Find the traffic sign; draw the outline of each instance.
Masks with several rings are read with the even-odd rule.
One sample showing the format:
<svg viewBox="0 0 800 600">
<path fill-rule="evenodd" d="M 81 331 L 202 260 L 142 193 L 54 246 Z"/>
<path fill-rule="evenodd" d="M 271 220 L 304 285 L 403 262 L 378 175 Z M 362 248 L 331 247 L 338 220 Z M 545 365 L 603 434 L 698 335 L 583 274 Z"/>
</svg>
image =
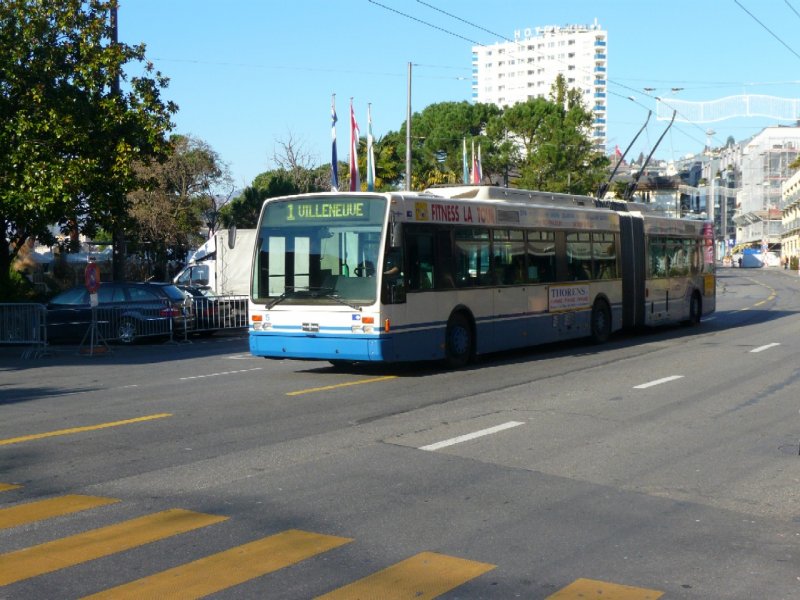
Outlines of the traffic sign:
<svg viewBox="0 0 800 600">
<path fill-rule="evenodd" d="M 100 275 L 99 268 L 92 258 L 85 268 L 84 279 L 85 277 L 85 286 L 90 294 L 95 294 L 99 289 L 101 281 L 100 280 Z"/>
</svg>

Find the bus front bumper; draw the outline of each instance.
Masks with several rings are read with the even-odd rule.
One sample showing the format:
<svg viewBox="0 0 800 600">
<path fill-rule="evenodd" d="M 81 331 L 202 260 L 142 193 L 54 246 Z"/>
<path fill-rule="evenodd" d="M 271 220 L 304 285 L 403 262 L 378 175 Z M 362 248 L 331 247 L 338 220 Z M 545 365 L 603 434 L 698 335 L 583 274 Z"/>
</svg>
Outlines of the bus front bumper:
<svg viewBox="0 0 800 600">
<path fill-rule="evenodd" d="M 392 341 L 390 337 L 358 335 L 316 334 L 314 335 L 259 332 L 250 331 L 249 336 L 250 351 L 255 356 L 274 358 L 345 361 L 382 361 L 393 360 L 391 351 Z"/>
</svg>

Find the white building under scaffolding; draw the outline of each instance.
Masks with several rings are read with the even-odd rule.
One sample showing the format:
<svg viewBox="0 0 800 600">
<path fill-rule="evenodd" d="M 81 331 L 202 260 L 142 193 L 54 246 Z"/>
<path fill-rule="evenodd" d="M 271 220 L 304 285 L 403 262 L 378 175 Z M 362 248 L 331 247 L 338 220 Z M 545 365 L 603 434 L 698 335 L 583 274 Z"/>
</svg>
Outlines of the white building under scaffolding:
<svg viewBox="0 0 800 600">
<path fill-rule="evenodd" d="M 766 128 L 748 141 L 742 143 L 740 187 L 736 195 L 736 211 L 734 219 L 737 227 L 737 244 L 777 247 L 781 242 L 782 229 L 781 214 L 784 207 L 784 199 L 782 193 L 782 184 L 789 178 L 793 170 L 788 167 L 797 157 L 800 150 L 800 127 L 775 126 Z"/>
</svg>

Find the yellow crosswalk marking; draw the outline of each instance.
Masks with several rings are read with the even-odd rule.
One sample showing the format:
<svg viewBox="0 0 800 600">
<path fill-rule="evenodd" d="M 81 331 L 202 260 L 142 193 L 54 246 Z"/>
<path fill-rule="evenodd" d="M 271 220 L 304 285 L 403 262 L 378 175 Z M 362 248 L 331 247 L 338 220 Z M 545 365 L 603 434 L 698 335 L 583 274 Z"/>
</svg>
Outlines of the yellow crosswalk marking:
<svg viewBox="0 0 800 600">
<path fill-rule="evenodd" d="M 119 600 L 145 598 L 169 598 L 173 600 L 186 600 L 200 598 L 288 566 L 310 557 L 353 541 L 349 538 L 338 537 L 297 530 L 289 530 L 206 557 L 87 597 L 83 600 Z"/>
<path fill-rule="evenodd" d="M 474 578 L 495 568 L 495 565 L 487 564 L 431 552 L 423 552 L 365 578 L 321 596 L 316 600 L 352 600 L 362 598 L 374 598 L 382 600 L 424 600 L 434 598 Z"/>
<path fill-rule="evenodd" d="M 21 443 L 45 438 L 72 434 L 103 429 L 113 427 L 169 417 L 171 417 L 172 413 L 160 413 L 141 417 L 92 425 L 59 430 L 4 439 L 0 439 L 0 446 Z"/>
<path fill-rule="evenodd" d="M 0 492 L 7 491 L 20 488 L 21 487 L 20 485 L 12 484 L 8 484 L 0 482 Z"/>
<path fill-rule="evenodd" d="M 657 590 L 633 587 L 583 578 L 575 581 L 546 599 L 548 600 L 656 600 L 665 593 Z"/>
<path fill-rule="evenodd" d="M 118 499 L 78 495 L 65 495 L 65 496 L 27 503 L 2 509 L 0 509 L 0 529 L 8 528 L 22 525 L 37 521 L 81 511 L 118 502 Z"/>
<path fill-rule="evenodd" d="M 204 514 L 181 509 L 172 509 L 101 528 L 8 553 L 0 554 L 0 586 L 9 584 L 106 556 L 165 538 L 227 520 L 227 517 Z"/>
</svg>

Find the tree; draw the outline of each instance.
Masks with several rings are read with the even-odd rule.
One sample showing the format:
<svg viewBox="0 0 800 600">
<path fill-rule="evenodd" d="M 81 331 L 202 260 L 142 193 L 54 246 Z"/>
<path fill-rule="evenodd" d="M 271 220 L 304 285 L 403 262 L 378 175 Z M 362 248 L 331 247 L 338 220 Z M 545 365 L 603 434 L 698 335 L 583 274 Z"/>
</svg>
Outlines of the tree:
<svg viewBox="0 0 800 600">
<path fill-rule="evenodd" d="M 186 248 L 195 244 L 204 225 L 215 221 L 219 210 L 220 189 L 229 189 L 231 179 L 227 168 L 221 161 L 218 155 L 206 142 L 191 136 L 173 135 L 170 139 L 171 152 L 169 158 L 160 163 L 136 166 L 140 179 L 148 181 L 145 186 L 129 194 L 131 226 L 130 233 L 131 241 L 143 244 L 157 265 L 163 266 L 169 258 L 181 256 Z"/>
<path fill-rule="evenodd" d="M 492 142 L 483 134 L 489 121 L 501 113 L 500 108 L 487 104 L 472 104 L 465 101 L 436 103 L 428 106 L 422 112 L 412 115 L 412 154 L 412 189 L 422 189 L 439 183 L 459 183 L 462 179 L 463 140 L 470 144 L 474 140 L 491 157 Z M 385 188 L 399 187 L 405 182 L 406 126 L 404 122 L 397 132 L 388 132 L 376 145 L 376 178 L 381 180 Z"/>
<path fill-rule="evenodd" d="M 117 0 L 3 0 L 0 4 L 0 136 L 0 226 L 5 236 L 0 248 L 0 290 L 6 290 L 11 262 L 30 236 L 53 244 L 50 226 L 57 224 L 65 230 L 78 230 L 91 234 L 100 227 L 112 228 L 114 215 L 126 214 L 128 193 L 139 185 L 139 171 L 134 167 L 165 156 L 168 149 L 165 134 L 172 126 L 170 119 L 178 107 L 160 98 L 169 81 L 145 62 L 145 46 L 112 43 L 113 33 L 108 17 Z M 128 78 L 123 68 L 130 63 L 144 68 L 141 75 Z M 116 83 L 124 82 L 124 91 Z"/>
<path fill-rule="evenodd" d="M 255 228 L 257 224 L 263 202 L 268 198 L 301 193 L 301 189 L 293 179 L 291 173 L 283 169 L 260 173 L 253 181 L 251 185 L 244 190 L 242 194 L 225 206 L 221 212 L 221 220 L 224 227 Z M 297 173 L 302 179 L 307 180 L 311 175 Z"/>
<path fill-rule="evenodd" d="M 605 179 L 608 160 L 603 154 L 594 150 L 590 135 L 593 116 L 583 105 L 581 93 L 578 89 L 568 89 L 563 76 L 559 75 L 553 85 L 550 98 L 547 104 L 537 103 L 532 113 L 535 119 L 535 131 L 531 132 L 530 145 L 521 169 L 518 184 L 522 187 L 528 187 L 547 191 L 585 194 L 595 191 L 600 183 Z"/>
<path fill-rule="evenodd" d="M 305 149 L 303 144 L 294 139 L 291 132 L 286 140 L 275 140 L 281 151 L 273 153 L 273 160 L 279 171 L 283 171 L 299 192 L 303 193 L 321 191 L 328 188 L 330 180 L 330 173 L 323 168 L 313 168 L 313 157 Z M 265 187 L 259 185 L 254 181 L 255 187 Z"/>
</svg>

